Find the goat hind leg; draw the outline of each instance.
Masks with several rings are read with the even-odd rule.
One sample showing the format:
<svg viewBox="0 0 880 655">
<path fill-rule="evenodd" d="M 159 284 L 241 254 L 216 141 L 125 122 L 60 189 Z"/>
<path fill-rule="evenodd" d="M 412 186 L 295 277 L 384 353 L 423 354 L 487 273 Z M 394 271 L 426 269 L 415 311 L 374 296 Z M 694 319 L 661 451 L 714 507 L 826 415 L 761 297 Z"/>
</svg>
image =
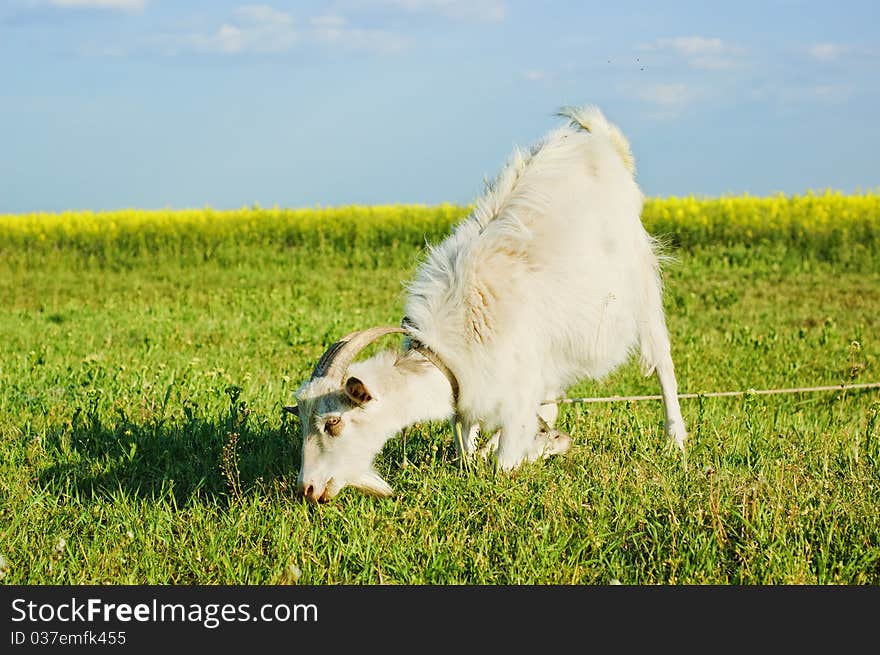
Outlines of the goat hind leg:
<svg viewBox="0 0 880 655">
<path fill-rule="evenodd" d="M 639 338 L 643 371 L 647 374 L 654 369 L 660 385 L 664 408 L 666 433 L 673 440 L 680 450 L 684 452 L 687 435 L 678 400 L 678 389 L 671 352 L 670 342 L 662 307 L 660 281 L 656 269 L 645 287 L 647 302 L 644 316 L 641 322 Z"/>
<path fill-rule="evenodd" d="M 672 439 L 681 451 L 685 451 L 685 444 L 687 437 L 687 432 L 679 404 L 677 382 L 671 355 L 668 350 L 656 365 L 656 374 L 660 384 L 665 416 L 666 433 Z"/>
</svg>

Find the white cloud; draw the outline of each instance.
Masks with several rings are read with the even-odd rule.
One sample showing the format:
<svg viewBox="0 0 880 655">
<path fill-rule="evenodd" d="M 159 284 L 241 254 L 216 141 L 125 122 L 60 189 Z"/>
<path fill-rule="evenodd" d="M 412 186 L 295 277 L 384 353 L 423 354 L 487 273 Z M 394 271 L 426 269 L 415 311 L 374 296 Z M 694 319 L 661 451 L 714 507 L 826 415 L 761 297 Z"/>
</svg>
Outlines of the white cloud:
<svg viewBox="0 0 880 655">
<path fill-rule="evenodd" d="M 411 42 L 403 36 L 383 30 L 366 29 L 350 24 L 344 16 L 336 13 L 330 13 L 312 17 L 304 24 L 297 26 L 291 15 L 265 5 L 251 5 L 235 10 L 229 20 L 213 30 L 183 34 L 162 35 L 150 38 L 147 47 L 170 56 L 188 52 L 230 55 L 253 54 L 277 54 L 287 52 L 296 47 L 317 47 L 344 52 L 357 51 L 388 55 L 397 54 L 409 48 Z"/>
<path fill-rule="evenodd" d="M 841 105 L 850 101 L 853 94 L 853 88 L 847 85 L 833 84 L 814 84 L 795 86 L 789 85 L 777 86 L 756 91 L 753 95 L 758 98 L 765 97 L 772 100 L 785 107 L 796 107 L 808 103 L 818 103 L 824 105 Z"/>
<path fill-rule="evenodd" d="M 337 14 L 326 14 L 317 16 L 311 18 L 310 21 L 313 26 L 317 28 L 342 28 L 347 25 L 348 21 L 344 16 Z"/>
<path fill-rule="evenodd" d="M 553 85 L 560 81 L 561 77 L 558 72 L 550 71 L 539 69 L 529 69 L 520 71 L 521 76 L 526 82 L 548 86 Z"/>
<path fill-rule="evenodd" d="M 507 8 L 504 0 L 353 0 L 352 4 L 358 5 L 379 4 L 395 7 L 411 13 L 428 13 L 437 14 L 452 19 L 468 21 L 489 22 L 499 22 L 505 19 L 507 15 Z"/>
<path fill-rule="evenodd" d="M 845 53 L 846 49 L 844 46 L 832 43 L 818 43 L 810 47 L 808 51 L 811 57 L 820 61 L 834 61 L 838 59 Z"/>
<path fill-rule="evenodd" d="M 682 83 L 669 83 L 665 84 L 656 84 L 645 87 L 639 90 L 638 95 L 644 100 L 665 108 L 680 107 L 687 103 L 693 95 L 688 86 Z"/>
<path fill-rule="evenodd" d="M 697 36 L 692 36 L 688 37 L 679 37 L 671 39 L 662 39 L 656 42 L 656 46 L 660 48 L 670 48 L 685 56 L 701 56 L 711 54 L 719 54 L 725 51 L 725 46 L 722 40 L 718 38 L 709 38 Z"/>
<path fill-rule="evenodd" d="M 550 79 L 550 74 L 545 71 L 539 70 L 527 70 L 522 72 L 523 78 L 529 81 L 536 82 L 544 81 Z"/>
<path fill-rule="evenodd" d="M 358 28 L 350 25 L 345 17 L 337 14 L 328 14 L 312 18 L 310 35 L 314 41 L 324 46 L 336 49 L 368 51 L 387 55 L 400 53 L 409 48 L 410 44 L 406 38 L 391 32 Z"/>
<path fill-rule="evenodd" d="M 722 39 L 699 36 L 686 36 L 667 39 L 660 39 L 652 44 L 641 47 L 646 50 L 663 51 L 671 52 L 685 59 L 689 65 L 695 68 L 710 70 L 722 70 L 736 68 L 742 63 L 742 57 L 747 52 L 743 48 L 725 43 Z"/>
<path fill-rule="evenodd" d="M 194 50 L 198 52 L 232 54 L 261 53 L 278 53 L 287 51 L 295 45 L 298 39 L 293 19 L 290 15 L 265 5 L 252 5 L 236 9 L 231 20 L 210 33 L 197 33 L 160 39 L 166 44 L 166 53 L 175 55 L 180 50 Z"/>
<path fill-rule="evenodd" d="M 49 4 L 56 7 L 63 8 L 88 9 L 100 9 L 130 11 L 140 11 L 144 10 L 147 4 L 147 0 L 49 0 Z"/>
<path fill-rule="evenodd" d="M 656 118 L 667 119 L 677 117 L 685 107 L 692 103 L 698 96 L 696 90 L 683 83 L 658 83 L 633 89 L 630 93 L 643 102 L 653 106 L 651 115 Z"/>
<path fill-rule="evenodd" d="M 852 91 L 847 87 L 843 86 L 826 84 L 826 85 L 819 84 L 809 87 L 804 90 L 805 94 L 809 97 L 826 104 L 842 104 L 848 101 Z"/>
</svg>

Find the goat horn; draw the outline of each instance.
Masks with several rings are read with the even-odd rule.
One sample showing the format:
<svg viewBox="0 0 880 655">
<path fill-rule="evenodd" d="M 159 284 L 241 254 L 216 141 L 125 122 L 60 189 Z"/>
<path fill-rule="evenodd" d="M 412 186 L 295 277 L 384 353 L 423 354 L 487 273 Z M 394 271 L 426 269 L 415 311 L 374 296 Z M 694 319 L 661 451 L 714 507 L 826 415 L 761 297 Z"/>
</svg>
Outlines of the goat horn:
<svg viewBox="0 0 880 655">
<path fill-rule="evenodd" d="M 312 374 L 312 379 L 320 377 L 330 377 L 338 380 L 341 386 L 344 382 L 344 378 L 351 363 L 357 355 L 370 344 L 381 337 L 393 333 L 406 333 L 405 329 L 395 326 L 380 326 L 350 333 L 330 346 L 321 357 Z"/>
</svg>

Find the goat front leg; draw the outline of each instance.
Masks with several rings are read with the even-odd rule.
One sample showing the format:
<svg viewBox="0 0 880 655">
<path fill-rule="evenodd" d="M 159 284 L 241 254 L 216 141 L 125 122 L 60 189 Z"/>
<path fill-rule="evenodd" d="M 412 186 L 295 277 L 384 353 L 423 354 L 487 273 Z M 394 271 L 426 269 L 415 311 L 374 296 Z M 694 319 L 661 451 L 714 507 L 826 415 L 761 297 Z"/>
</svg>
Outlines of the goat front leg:
<svg viewBox="0 0 880 655">
<path fill-rule="evenodd" d="M 517 468 L 525 461 L 533 461 L 536 457 L 536 437 L 539 427 L 538 415 L 530 408 L 516 412 L 506 418 L 502 423 L 498 440 L 497 448 L 494 453 L 496 464 L 499 468 L 505 471 L 511 471 Z"/>
</svg>

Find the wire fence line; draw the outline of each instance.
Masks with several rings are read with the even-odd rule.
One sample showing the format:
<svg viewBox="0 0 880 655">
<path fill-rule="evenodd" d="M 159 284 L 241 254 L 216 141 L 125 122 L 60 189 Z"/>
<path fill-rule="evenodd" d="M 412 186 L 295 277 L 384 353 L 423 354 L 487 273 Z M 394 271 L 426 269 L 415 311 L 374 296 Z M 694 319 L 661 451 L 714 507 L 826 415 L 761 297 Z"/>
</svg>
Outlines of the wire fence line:
<svg viewBox="0 0 880 655">
<path fill-rule="evenodd" d="M 739 396 L 752 395 L 764 395 L 837 391 L 859 390 L 876 388 L 880 388 L 880 382 L 873 382 L 869 383 L 847 384 L 779 389 L 765 389 L 761 390 L 751 389 L 740 391 L 728 391 L 697 393 L 687 393 L 677 394 L 680 399 Z M 632 401 L 663 400 L 663 395 L 655 395 L 629 396 L 615 396 L 591 398 L 562 398 L 546 401 L 542 404 L 606 403 Z"/>
</svg>

